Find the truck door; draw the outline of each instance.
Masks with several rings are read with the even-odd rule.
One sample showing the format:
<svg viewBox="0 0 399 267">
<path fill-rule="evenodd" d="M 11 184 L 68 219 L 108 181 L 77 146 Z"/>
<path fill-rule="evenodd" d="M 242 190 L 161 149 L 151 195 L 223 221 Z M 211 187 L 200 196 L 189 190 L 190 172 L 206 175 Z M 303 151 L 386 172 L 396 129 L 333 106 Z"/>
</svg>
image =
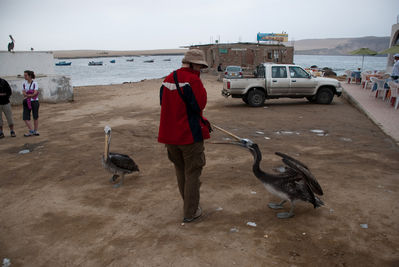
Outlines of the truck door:
<svg viewBox="0 0 399 267">
<path fill-rule="evenodd" d="M 285 95 L 289 94 L 290 88 L 290 79 L 288 78 L 287 71 L 287 67 L 285 66 L 272 66 L 271 69 L 271 81 L 269 84 L 270 94 L 273 95 Z"/>
<path fill-rule="evenodd" d="M 316 86 L 316 80 L 308 73 L 300 67 L 296 66 L 291 66 L 289 67 L 290 79 L 290 86 L 291 86 L 290 90 L 290 94 L 293 95 L 312 95 L 314 94 L 314 90 Z"/>
</svg>

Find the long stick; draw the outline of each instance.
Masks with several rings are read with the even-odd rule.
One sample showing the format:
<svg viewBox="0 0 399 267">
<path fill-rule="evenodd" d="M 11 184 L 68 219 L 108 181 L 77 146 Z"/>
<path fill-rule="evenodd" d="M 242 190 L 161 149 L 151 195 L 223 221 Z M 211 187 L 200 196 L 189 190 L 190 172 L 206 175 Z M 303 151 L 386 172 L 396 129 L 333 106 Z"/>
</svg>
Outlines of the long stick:
<svg viewBox="0 0 399 267">
<path fill-rule="evenodd" d="M 212 124 L 213 127 L 222 132 L 230 136 L 239 141 L 242 139 L 243 138 L 241 138 L 234 134 L 214 124 Z"/>
</svg>

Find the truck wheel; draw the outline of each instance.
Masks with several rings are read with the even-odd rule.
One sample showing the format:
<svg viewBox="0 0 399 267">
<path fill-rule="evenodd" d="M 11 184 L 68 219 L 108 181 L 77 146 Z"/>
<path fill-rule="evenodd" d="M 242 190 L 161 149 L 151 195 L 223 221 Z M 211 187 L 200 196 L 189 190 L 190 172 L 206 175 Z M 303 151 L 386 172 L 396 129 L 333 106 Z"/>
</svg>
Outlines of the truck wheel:
<svg viewBox="0 0 399 267">
<path fill-rule="evenodd" d="M 318 104 L 329 104 L 332 102 L 334 95 L 334 94 L 331 89 L 327 88 L 320 88 L 316 96 L 316 100 Z"/>
<path fill-rule="evenodd" d="M 308 96 L 310 97 L 306 97 L 306 98 L 309 102 L 314 103 L 316 102 L 316 96 Z"/>
<path fill-rule="evenodd" d="M 242 99 L 244 103 L 248 104 L 248 95 L 247 94 L 243 96 Z"/>
<path fill-rule="evenodd" d="M 265 94 L 264 92 L 260 90 L 254 89 L 255 90 L 251 90 L 248 94 L 248 104 L 253 107 L 259 107 L 263 105 L 265 100 Z"/>
</svg>

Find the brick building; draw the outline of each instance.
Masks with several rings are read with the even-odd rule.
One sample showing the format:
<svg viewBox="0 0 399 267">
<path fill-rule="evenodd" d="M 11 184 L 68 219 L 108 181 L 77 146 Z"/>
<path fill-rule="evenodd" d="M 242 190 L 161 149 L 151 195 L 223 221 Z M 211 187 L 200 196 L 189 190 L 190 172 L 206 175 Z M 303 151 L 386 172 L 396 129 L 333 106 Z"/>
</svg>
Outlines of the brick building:
<svg viewBox="0 0 399 267">
<path fill-rule="evenodd" d="M 188 47 L 191 49 L 196 48 L 204 51 L 208 64 L 211 69 L 216 69 L 220 62 L 223 68 L 229 65 L 236 65 L 241 66 L 246 70 L 253 70 L 258 65 L 265 62 L 270 62 L 288 64 L 292 64 L 293 60 L 294 48 L 280 44 L 249 43 L 231 43 L 227 44 L 216 44 L 194 45 Z"/>
</svg>

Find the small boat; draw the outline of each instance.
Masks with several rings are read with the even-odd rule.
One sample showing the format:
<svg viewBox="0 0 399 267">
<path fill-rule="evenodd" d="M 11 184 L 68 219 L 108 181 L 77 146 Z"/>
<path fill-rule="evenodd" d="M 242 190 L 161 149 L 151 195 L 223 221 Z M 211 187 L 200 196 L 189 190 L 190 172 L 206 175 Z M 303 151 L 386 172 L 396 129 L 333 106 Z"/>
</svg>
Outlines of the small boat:
<svg viewBox="0 0 399 267">
<path fill-rule="evenodd" d="M 103 62 L 101 61 L 95 62 L 97 61 L 92 61 L 87 64 L 90 66 L 102 66 L 103 64 Z"/>
<path fill-rule="evenodd" d="M 171 59 L 169 58 L 165 59 L 162 61 L 171 61 Z"/>
<path fill-rule="evenodd" d="M 154 63 L 154 60 L 152 59 L 150 60 L 145 60 L 144 63 Z"/>
<path fill-rule="evenodd" d="M 69 66 L 73 63 L 71 62 L 61 61 L 55 64 L 57 66 Z"/>
<path fill-rule="evenodd" d="M 128 59 L 125 61 L 129 62 L 133 62 L 134 61 L 133 57 L 132 59 Z"/>
<path fill-rule="evenodd" d="M 114 59 L 109 62 L 111 63 L 116 63 L 116 60 Z"/>
</svg>

